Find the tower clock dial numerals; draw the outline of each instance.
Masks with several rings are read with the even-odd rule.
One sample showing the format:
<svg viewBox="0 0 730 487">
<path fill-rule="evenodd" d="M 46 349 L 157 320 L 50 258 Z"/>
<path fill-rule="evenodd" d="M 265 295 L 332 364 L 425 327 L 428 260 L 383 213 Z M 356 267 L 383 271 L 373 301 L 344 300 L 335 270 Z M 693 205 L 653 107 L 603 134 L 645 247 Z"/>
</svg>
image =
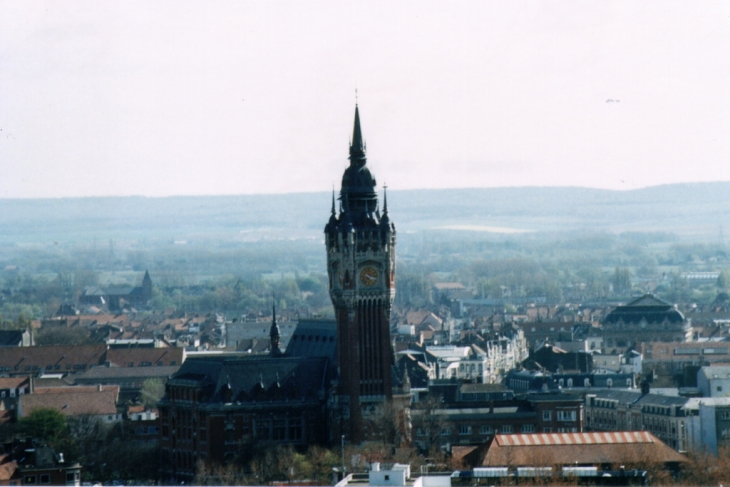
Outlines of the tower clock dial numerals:
<svg viewBox="0 0 730 487">
<path fill-rule="evenodd" d="M 371 266 L 364 266 L 360 271 L 359 276 L 359 280 L 362 285 L 368 287 L 375 285 L 378 281 L 379 275 L 378 270 Z"/>
</svg>

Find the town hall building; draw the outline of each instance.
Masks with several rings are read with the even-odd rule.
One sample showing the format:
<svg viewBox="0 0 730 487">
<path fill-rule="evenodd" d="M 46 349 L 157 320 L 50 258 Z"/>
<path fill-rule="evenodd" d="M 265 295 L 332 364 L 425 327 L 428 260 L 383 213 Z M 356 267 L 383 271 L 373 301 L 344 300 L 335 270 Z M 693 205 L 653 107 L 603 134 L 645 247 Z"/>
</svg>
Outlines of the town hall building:
<svg viewBox="0 0 730 487">
<path fill-rule="evenodd" d="M 270 331 L 271 351 L 267 357 L 241 354 L 215 354 L 188 358 L 166 385 L 166 394 L 159 404 L 162 470 L 167 477 L 185 481 L 193 480 L 198 461 L 226 462 L 241 453 L 241 448 L 262 442 L 298 446 L 339 443 L 341 439 L 356 444 L 368 439 L 367 418 L 393 400 L 401 408 L 411 400 L 407 389 L 393 373 L 394 357 L 390 342 L 390 312 L 395 293 L 395 227 L 390 221 L 384 194 L 382 212 L 375 188 L 376 182 L 366 165 L 365 144 L 361 132 L 359 111 L 356 107 L 348 167 L 343 176 L 337 211 L 333 194 L 331 215 L 324 229 L 330 292 L 336 320 L 300 320 L 284 352 L 279 349 L 280 332 L 274 315 Z"/>
</svg>

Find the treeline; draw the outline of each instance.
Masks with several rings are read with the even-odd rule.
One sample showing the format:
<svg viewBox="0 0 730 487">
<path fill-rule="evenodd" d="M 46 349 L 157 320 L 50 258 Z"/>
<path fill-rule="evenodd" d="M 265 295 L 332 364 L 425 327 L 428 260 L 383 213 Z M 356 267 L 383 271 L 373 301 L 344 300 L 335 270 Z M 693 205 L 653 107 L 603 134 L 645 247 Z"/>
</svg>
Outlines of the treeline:
<svg viewBox="0 0 730 487">
<path fill-rule="evenodd" d="M 396 278 L 396 307 L 425 307 L 433 304 L 432 286 L 435 282 L 458 281 L 468 287 L 477 298 L 510 298 L 543 297 L 550 303 L 622 300 L 649 290 L 673 302 L 710 303 L 727 290 L 730 255 L 722 241 L 715 243 L 687 243 L 668 233 L 587 233 L 566 236 L 546 233 L 507 235 L 444 230 L 398 235 Z M 220 244 L 212 247 L 176 245 L 146 247 L 139 242 L 133 246 L 112 245 L 105 252 L 67 246 L 56 249 L 18 252 L 13 260 L 0 261 L 0 288 L 0 327 L 18 326 L 19 321 L 51 316 L 65 303 L 75 303 L 87 287 L 113 285 L 139 286 L 144 269 L 150 271 L 155 287 L 151 308 L 207 313 L 213 311 L 234 315 L 264 312 L 275 299 L 282 311 L 302 315 L 331 313 L 322 242 L 305 240 L 289 241 Z M 689 271 L 722 271 L 716 282 L 694 285 L 682 276 Z"/>
</svg>

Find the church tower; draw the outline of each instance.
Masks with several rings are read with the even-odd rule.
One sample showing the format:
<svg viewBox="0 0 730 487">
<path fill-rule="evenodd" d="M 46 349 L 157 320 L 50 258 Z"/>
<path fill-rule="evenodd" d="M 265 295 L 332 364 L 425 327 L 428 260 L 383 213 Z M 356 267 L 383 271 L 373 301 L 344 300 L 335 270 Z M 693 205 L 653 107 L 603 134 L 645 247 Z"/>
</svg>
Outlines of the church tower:
<svg viewBox="0 0 730 487">
<path fill-rule="evenodd" d="M 349 154 L 350 163 L 343 176 L 339 200 L 339 215 L 336 210 L 334 192 L 330 219 L 325 228 L 330 295 L 334 307 L 337 326 L 339 380 L 335 395 L 335 409 L 337 429 L 351 442 L 358 443 L 367 438 L 363 428 L 363 414 L 392 399 L 393 389 L 392 371 L 393 355 L 390 340 L 390 313 L 395 291 L 395 227 L 389 220 L 385 191 L 381 215 L 375 186 L 376 182 L 366 165 L 366 147 L 362 137 L 358 107 L 356 106 L 353 134 Z"/>
</svg>

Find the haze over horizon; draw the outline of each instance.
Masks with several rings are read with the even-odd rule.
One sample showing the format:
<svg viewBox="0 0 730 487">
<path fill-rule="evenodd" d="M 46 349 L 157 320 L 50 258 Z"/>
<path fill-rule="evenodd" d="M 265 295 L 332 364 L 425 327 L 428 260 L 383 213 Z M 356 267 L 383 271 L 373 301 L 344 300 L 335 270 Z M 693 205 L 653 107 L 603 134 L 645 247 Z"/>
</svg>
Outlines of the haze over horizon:
<svg viewBox="0 0 730 487">
<path fill-rule="evenodd" d="M 342 3 L 170 2 L 27 2 L 0 0 L 0 161 L 0 198 L 42 198 L 104 196 L 173 196 L 259 194 L 339 190 L 353 121 L 356 88 L 370 167 L 379 183 L 397 189 L 564 186 L 620 190 L 687 182 L 730 181 L 730 3 L 717 1 L 517 2 L 501 3 L 465 2 Z"/>
</svg>

